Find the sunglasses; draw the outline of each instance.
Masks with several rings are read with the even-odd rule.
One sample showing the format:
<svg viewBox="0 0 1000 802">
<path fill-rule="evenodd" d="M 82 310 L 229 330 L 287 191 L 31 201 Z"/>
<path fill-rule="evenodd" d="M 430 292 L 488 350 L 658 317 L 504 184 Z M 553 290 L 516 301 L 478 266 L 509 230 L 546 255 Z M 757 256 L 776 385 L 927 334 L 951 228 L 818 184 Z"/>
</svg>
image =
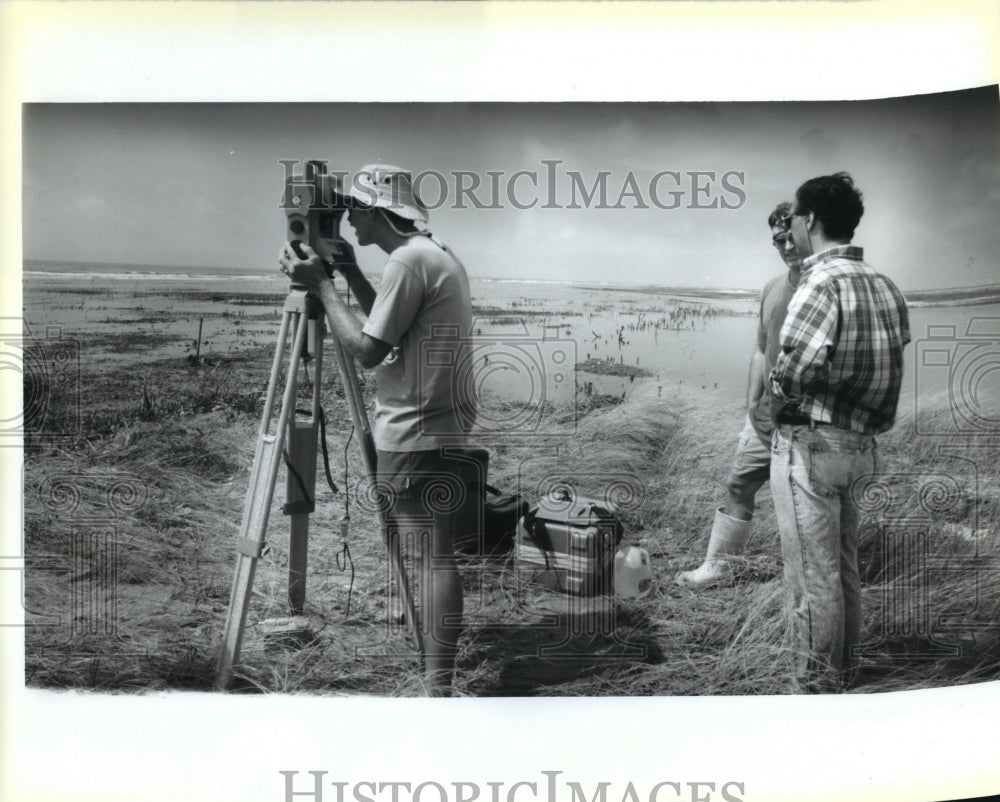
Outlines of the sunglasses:
<svg viewBox="0 0 1000 802">
<path fill-rule="evenodd" d="M 794 212 L 780 218 L 782 224 L 786 229 L 790 229 L 791 224 L 792 220 L 796 217 L 800 217 L 807 216 L 809 212 Z"/>
</svg>

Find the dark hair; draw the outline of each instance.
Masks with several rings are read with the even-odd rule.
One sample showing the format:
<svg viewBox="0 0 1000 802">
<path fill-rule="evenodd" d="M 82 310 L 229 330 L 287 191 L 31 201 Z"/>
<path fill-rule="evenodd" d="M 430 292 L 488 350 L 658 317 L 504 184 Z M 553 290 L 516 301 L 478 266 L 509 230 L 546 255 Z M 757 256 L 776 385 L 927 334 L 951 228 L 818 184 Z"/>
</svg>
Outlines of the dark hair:
<svg viewBox="0 0 1000 802">
<path fill-rule="evenodd" d="M 846 172 L 841 171 L 832 175 L 816 177 L 802 184 L 796 192 L 797 212 L 812 212 L 822 224 L 825 235 L 832 240 L 851 240 L 864 211 L 862 193 L 855 187 L 852 177 Z"/>
<path fill-rule="evenodd" d="M 768 217 L 768 224 L 769 228 L 780 227 L 787 230 L 787 225 L 783 220 L 790 213 L 792 208 L 791 203 L 787 202 L 783 202 L 778 204 Z"/>
</svg>

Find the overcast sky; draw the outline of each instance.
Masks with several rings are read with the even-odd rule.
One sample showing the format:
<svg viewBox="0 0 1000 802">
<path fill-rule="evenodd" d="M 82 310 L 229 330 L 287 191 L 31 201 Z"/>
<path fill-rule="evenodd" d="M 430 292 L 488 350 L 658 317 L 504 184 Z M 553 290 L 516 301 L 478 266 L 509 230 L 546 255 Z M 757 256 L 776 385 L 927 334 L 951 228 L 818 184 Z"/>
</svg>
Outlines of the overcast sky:
<svg viewBox="0 0 1000 802">
<path fill-rule="evenodd" d="M 331 169 L 352 173 L 368 162 L 387 161 L 428 173 L 419 186 L 433 208 L 430 228 L 455 248 L 473 276 L 758 288 L 781 267 L 769 243 L 766 215 L 806 178 L 843 169 L 851 172 L 865 196 L 866 212 L 855 238 L 874 267 L 893 276 L 904 289 L 979 285 L 1000 281 L 1000 110 L 996 86 L 980 90 L 879 101 L 825 103 L 597 104 L 34 104 L 23 107 L 24 258 L 275 270 L 285 227 L 280 201 L 285 159 L 326 158 Z M 458 208 L 457 182 L 481 182 L 474 195 L 486 208 Z M 603 171 L 607 195 L 588 202 L 578 190 L 593 190 Z M 369 247 L 361 253 L 363 268 L 377 270 L 384 259 Z M 577 208 L 572 208 L 575 172 Z"/>
</svg>

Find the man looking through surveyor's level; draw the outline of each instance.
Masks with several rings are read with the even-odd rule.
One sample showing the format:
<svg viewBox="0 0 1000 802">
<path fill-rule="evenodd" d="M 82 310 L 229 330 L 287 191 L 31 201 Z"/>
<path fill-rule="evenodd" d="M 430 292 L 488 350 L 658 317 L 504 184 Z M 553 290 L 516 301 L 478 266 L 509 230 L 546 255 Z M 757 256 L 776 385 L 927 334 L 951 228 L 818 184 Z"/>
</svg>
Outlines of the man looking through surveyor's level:
<svg viewBox="0 0 1000 802">
<path fill-rule="evenodd" d="M 363 325 L 336 290 L 316 252 L 300 244 L 305 258 L 298 256 L 290 243 L 285 245 L 279 259 L 283 272 L 315 294 L 322 302 L 331 328 L 345 349 L 366 368 L 376 368 L 377 394 L 373 432 L 377 451 L 377 481 L 387 507 L 389 522 L 403 535 L 416 535 L 412 553 L 418 566 L 422 601 L 421 626 L 424 637 L 426 678 L 430 695 L 448 695 L 453 678 L 457 640 L 461 631 L 462 589 L 454 552 L 455 504 L 434 506 L 435 498 L 467 492 L 470 485 L 468 462 L 448 458 L 444 449 L 465 446 L 469 422 L 474 415 L 473 400 L 454 397 L 452 376 L 459 359 L 425 359 L 427 342 L 446 333 L 442 348 L 455 348 L 466 342 L 471 330 L 471 295 L 465 268 L 444 244 L 417 225 L 428 222 L 428 210 L 414 194 L 410 172 L 390 165 L 366 165 L 353 179 L 348 217 L 360 245 L 376 245 L 389 255 L 377 293 L 358 267 L 351 246 L 342 243 L 343 255 L 335 262 L 368 319 Z M 432 491 L 443 483 L 450 486 L 442 495 Z"/>
<path fill-rule="evenodd" d="M 676 578 L 677 583 L 694 591 L 731 583 L 734 576 L 728 558 L 743 553 L 750 537 L 756 494 L 770 476 L 772 424 L 771 415 L 771 390 L 767 378 L 780 353 L 779 333 L 799 278 L 801 262 L 792 242 L 785 219 L 791 209 L 791 203 L 782 203 L 769 215 L 768 222 L 772 235 L 772 242 L 788 268 L 787 273 L 774 278 L 764 287 L 759 311 L 756 346 L 751 359 L 748 381 L 747 413 L 730 473 L 726 481 L 727 497 L 715 514 L 704 561 L 698 568 L 679 573 Z"/>
</svg>

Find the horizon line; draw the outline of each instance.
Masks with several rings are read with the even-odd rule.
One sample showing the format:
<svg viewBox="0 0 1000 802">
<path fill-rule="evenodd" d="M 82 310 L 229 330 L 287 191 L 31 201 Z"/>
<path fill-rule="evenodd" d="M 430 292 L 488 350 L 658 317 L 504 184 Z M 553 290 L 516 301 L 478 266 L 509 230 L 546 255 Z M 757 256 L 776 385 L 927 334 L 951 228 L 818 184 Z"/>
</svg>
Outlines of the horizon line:
<svg viewBox="0 0 1000 802">
<path fill-rule="evenodd" d="M 668 290 L 694 292 L 698 291 L 744 293 L 759 293 L 762 288 L 731 287 L 700 285 L 678 285 L 664 284 L 653 281 L 634 282 L 624 281 L 609 282 L 583 279 L 544 279 L 522 276 L 492 276 L 470 275 L 470 278 L 488 281 L 518 281 L 522 282 L 633 288 L 648 288 L 653 287 Z M 118 262 L 107 260 L 94 261 L 90 260 L 22 258 L 22 266 L 32 263 L 54 263 L 71 265 L 164 268 L 187 270 L 211 270 L 240 271 L 251 274 L 269 275 L 271 271 L 263 269 L 222 265 L 191 265 L 160 263 Z M 1000 281 L 989 284 L 903 290 L 904 294 L 913 294 L 965 292 L 979 290 L 1000 293 Z M 374 276 L 381 276 L 379 271 L 370 271 L 365 275 Z"/>
</svg>

